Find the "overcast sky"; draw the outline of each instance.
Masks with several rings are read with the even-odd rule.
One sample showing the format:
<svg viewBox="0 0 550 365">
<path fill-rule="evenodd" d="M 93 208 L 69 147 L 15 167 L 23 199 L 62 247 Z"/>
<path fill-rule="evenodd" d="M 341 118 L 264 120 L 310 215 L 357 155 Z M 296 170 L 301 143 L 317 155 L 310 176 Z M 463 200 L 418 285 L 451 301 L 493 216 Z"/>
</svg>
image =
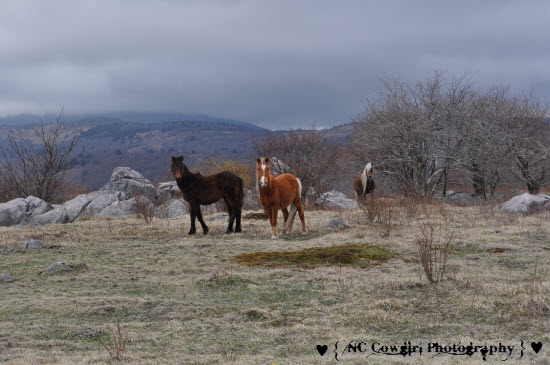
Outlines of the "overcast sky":
<svg viewBox="0 0 550 365">
<path fill-rule="evenodd" d="M 156 111 L 198 113 L 246 121 L 272 128 L 315 125 L 321 127 L 345 123 L 363 110 L 367 99 L 375 97 L 381 89 L 380 78 L 385 75 L 401 77 L 410 82 L 428 77 L 436 68 L 445 69 L 450 76 L 470 71 L 475 73 L 476 86 L 483 87 L 493 84 L 510 85 L 513 91 L 531 89 L 545 100 L 550 100 L 550 1 L 280 1 L 7 1 L 0 0 L 0 117 L 11 114 L 57 112 L 64 106 L 67 113 L 114 111 Z"/>
</svg>

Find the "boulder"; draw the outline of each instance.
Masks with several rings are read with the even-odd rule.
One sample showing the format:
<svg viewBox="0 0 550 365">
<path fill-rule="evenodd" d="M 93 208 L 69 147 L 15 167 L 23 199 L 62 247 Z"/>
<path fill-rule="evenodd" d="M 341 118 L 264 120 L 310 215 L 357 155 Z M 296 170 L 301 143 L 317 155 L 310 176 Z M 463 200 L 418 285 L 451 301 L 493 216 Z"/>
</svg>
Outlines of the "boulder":
<svg viewBox="0 0 550 365">
<path fill-rule="evenodd" d="M 482 201 L 478 198 L 474 197 L 468 193 L 457 191 L 448 191 L 446 196 L 441 199 L 443 202 L 448 203 L 454 204 L 462 206 L 468 206 L 477 204 Z"/>
<path fill-rule="evenodd" d="M 136 213 L 136 202 L 134 198 L 120 201 L 116 201 L 104 208 L 97 216 L 100 217 L 120 217 L 130 215 Z"/>
<path fill-rule="evenodd" d="M 57 207 L 52 210 L 45 213 L 37 216 L 33 216 L 30 222 L 35 225 L 56 224 L 61 224 L 69 222 L 68 217 L 67 211 L 62 207 Z"/>
<path fill-rule="evenodd" d="M 100 190 L 108 190 L 119 192 L 121 193 L 121 200 L 127 200 L 132 198 L 136 194 L 142 194 L 157 202 L 157 191 L 150 181 L 148 180 L 139 173 L 127 167 L 116 167 L 114 170 L 110 180 L 107 184 L 103 186 Z"/>
<path fill-rule="evenodd" d="M 261 204 L 259 200 L 259 196 L 257 191 L 252 191 L 248 189 L 244 189 L 243 206 L 242 210 L 257 210 L 262 208 Z"/>
<path fill-rule="evenodd" d="M 188 203 L 180 199 L 171 199 L 165 203 L 155 208 L 155 216 L 161 218 L 175 218 L 181 216 L 188 215 Z"/>
<path fill-rule="evenodd" d="M 81 214 L 88 216 L 96 216 L 102 212 L 106 207 L 119 200 L 121 194 L 118 192 L 103 191 L 99 192 L 95 192 L 96 196 L 84 209 Z M 87 195 L 91 195 L 91 193 Z M 102 193 L 104 194 L 97 194 Z"/>
<path fill-rule="evenodd" d="M 182 195 L 178 187 L 176 181 L 169 181 L 171 182 L 167 182 L 159 183 L 159 184 L 157 188 L 157 196 L 161 197 L 166 197 L 175 198 Z"/>
<path fill-rule="evenodd" d="M 343 210 L 352 209 L 358 207 L 358 205 L 356 201 L 348 198 L 341 192 L 334 190 L 327 192 L 322 194 L 315 202 L 315 206 L 325 209 L 336 209 Z"/>
<path fill-rule="evenodd" d="M 84 210 L 87 206 L 98 194 L 83 194 L 79 195 L 73 199 L 64 203 L 63 206 L 67 213 L 68 222 L 73 222 Z"/>
<path fill-rule="evenodd" d="M 32 238 L 27 241 L 26 241 L 24 245 L 24 249 L 39 249 L 44 247 L 44 245 L 43 241 Z"/>
<path fill-rule="evenodd" d="M 42 276 L 62 271 L 68 271 L 73 269 L 73 267 L 62 262 L 56 262 L 50 266 L 42 272 L 41 273 Z"/>
<path fill-rule="evenodd" d="M 3 274 L 1 275 L 0 276 L 0 282 L 12 282 L 13 280 L 13 279 L 10 274 Z"/>
<path fill-rule="evenodd" d="M 33 196 L 30 196 L 24 199 L 27 203 L 27 210 L 30 214 L 31 218 L 33 216 L 37 216 L 45 213 L 53 209 L 53 206 L 41 199 Z"/>
<path fill-rule="evenodd" d="M 327 226 L 327 227 L 332 228 L 341 228 L 345 226 L 345 224 L 343 220 L 339 219 L 331 219 Z"/>
<path fill-rule="evenodd" d="M 27 212 L 27 202 L 22 198 L 18 198 L 8 202 L 0 204 L 0 226 L 9 226 L 19 224 L 20 222 L 25 216 Z"/>
<path fill-rule="evenodd" d="M 550 201 L 550 196 L 542 194 L 534 195 L 528 193 L 524 193 L 524 194 L 514 197 L 508 201 L 502 204 L 496 206 L 495 209 L 512 213 L 517 213 L 530 214 L 539 212 L 547 208 L 545 207 Z"/>
</svg>

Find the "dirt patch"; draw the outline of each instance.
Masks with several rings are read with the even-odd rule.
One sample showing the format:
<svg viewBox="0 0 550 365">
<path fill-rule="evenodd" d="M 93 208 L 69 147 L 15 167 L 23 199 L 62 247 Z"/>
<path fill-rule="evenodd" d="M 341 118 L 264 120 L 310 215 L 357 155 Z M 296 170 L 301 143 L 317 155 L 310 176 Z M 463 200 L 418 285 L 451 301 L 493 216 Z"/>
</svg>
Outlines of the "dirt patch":
<svg viewBox="0 0 550 365">
<path fill-rule="evenodd" d="M 364 268 L 380 264 L 386 261 L 396 254 L 382 247 L 365 244 L 350 244 L 346 245 L 333 246 L 322 248 L 310 248 L 297 251 L 283 252 L 261 252 L 249 253 L 234 256 L 229 260 L 249 266 L 267 266 L 272 267 L 291 266 L 295 266 L 303 268 L 314 268 L 322 266 L 353 266 Z"/>
</svg>

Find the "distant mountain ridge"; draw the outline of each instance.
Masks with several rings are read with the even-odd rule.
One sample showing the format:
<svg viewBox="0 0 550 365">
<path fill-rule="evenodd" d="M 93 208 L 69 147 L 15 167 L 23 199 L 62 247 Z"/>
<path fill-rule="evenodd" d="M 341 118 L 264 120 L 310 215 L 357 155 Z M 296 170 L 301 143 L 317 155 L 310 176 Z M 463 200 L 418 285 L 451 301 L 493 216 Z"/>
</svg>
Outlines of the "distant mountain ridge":
<svg viewBox="0 0 550 365">
<path fill-rule="evenodd" d="M 116 120 L 125 122 L 142 123 L 156 123 L 186 121 L 201 122 L 219 122 L 253 128 L 264 129 L 252 123 L 224 118 L 220 118 L 202 114 L 192 114 L 176 112 L 144 112 L 122 111 L 120 112 L 88 113 L 76 114 L 63 114 L 63 120 L 68 123 L 77 123 L 83 121 L 100 121 L 104 120 L 111 121 Z M 48 113 L 43 115 L 33 114 L 24 114 L 12 115 L 0 118 L 0 125 L 11 126 L 18 126 L 20 127 L 39 124 L 42 121 L 47 124 L 55 122 L 57 114 Z"/>
<path fill-rule="evenodd" d="M 206 117 L 194 115 L 189 120 L 173 121 L 178 116 L 185 119 L 181 113 L 112 113 L 99 116 L 89 115 L 85 118 L 75 119 L 64 118 L 71 134 L 81 133 L 76 151 L 78 155 L 69 172 L 69 177 L 73 182 L 87 185 L 91 190 L 97 190 L 107 181 L 115 167 L 126 166 L 138 171 L 150 180 L 170 178 L 169 171 L 170 159 L 172 155 L 183 155 L 188 166 L 193 167 L 198 159 L 204 160 L 212 157 L 222 160 L 237 160 L 249 162 L 253 165 L 256 157 L 252 142 L 253 138 L 262 136 L 267 130 L 249 123 L 220 118 Z M 347 143 L 352 132 L 352 124 L 346 124 L 328 129 L 318 130 L 324 140 L 340 143 Z M 36 138 L 31 124 L 0 125 L 0 144 L 6 143 L 11 129 L 31 140 Z M 277 135 L 286 132 L 277 130 Z M 56 115 L 48 121 L 55 121 Z M 209 120 L 191 120 L 203 118 Z"/>
</svg>

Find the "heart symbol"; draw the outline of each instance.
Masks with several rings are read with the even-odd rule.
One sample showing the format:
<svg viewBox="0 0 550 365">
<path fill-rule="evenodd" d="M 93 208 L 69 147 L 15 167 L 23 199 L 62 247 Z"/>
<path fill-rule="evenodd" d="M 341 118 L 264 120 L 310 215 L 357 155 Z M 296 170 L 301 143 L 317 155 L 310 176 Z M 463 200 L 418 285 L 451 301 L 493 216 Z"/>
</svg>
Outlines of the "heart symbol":
<svg viewBox="0 0 550 365">
<path fill-rule="evenodd" d="M 317 350 L 322 357 L 326 352 L 328 350 L 328 346 L 326 345 L 318 345 L 316 346 Z"/>
<path fill-rule="evenodd" d="M 532 348 L 537 355 L 538 353 L 542 347 L 542 342 L 537 342 L 539 343 L 532 342 L 531 345 Z"/>
</svg>

